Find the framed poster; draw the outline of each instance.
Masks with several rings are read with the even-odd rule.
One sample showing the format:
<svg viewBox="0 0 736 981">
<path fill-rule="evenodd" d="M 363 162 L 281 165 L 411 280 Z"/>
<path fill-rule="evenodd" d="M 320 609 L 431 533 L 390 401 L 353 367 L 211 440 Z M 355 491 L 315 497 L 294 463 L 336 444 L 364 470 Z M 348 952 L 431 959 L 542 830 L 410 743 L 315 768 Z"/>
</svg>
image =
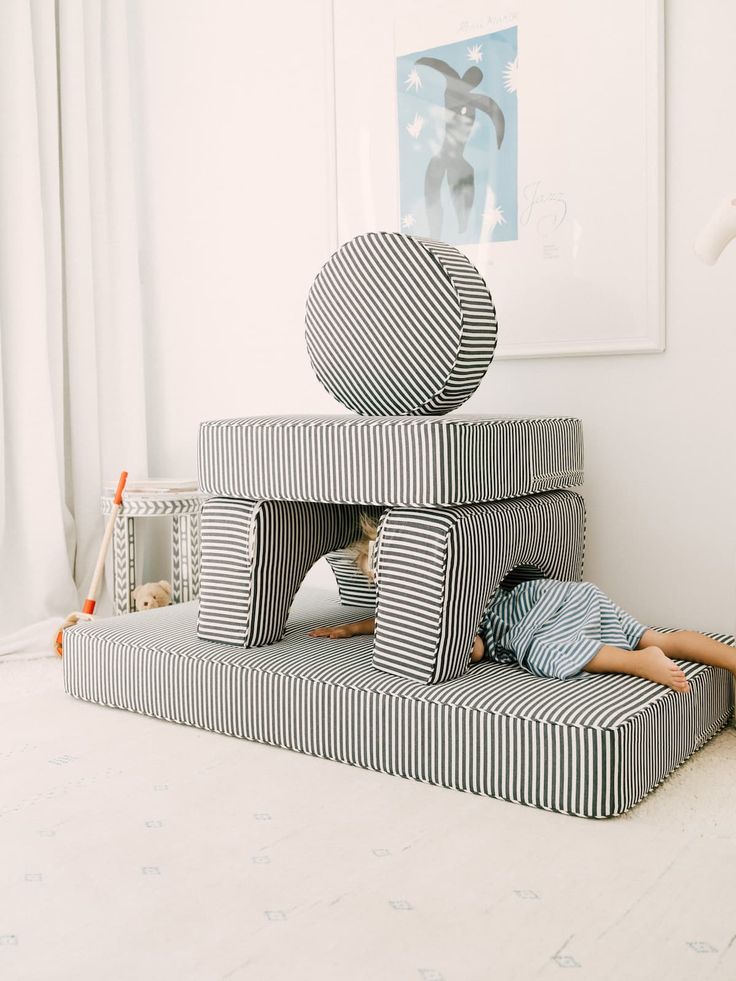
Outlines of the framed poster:
<svg viewBox="0 0 736 981">
<path fill-rule="evenodd" d="M 663 0 L 558 0 L 416 3 L 411 0 L 376 0 L 368 19 L 351 0 L 334 0 L 336 204 L 339 242 L 369 230 L 396 230 L 451 242 L 467 254 L 486 278 L 498 310 L 499 336 L 496 358 L 653 352 L 664 351 Z"/>
<path fill-rule="evenodd" d="M 400 209 L 402 230 L 463 246 L 495 241 L 515 241 L 518 237 L 518 129 L 516 78 L 518 69 L 517 26 L 511 26 L 470 38 L 396 56 L 396 68 Z"/>
</svg>

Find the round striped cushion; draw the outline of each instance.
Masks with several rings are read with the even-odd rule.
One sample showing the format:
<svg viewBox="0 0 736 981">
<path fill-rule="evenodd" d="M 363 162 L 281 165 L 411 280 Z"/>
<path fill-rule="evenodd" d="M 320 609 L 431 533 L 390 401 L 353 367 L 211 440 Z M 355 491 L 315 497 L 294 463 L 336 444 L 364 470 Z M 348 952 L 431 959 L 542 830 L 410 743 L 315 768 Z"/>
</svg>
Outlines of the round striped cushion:
<svg viewBox="0 0 736 981">
<path fill-rule="evenodd" d="M 474 393 L 492 360 L 497 332 L 495 309 L 488 288 L 475 267 L 455 247 L 427 239 L 385 232 L 361 235 L 343 245 L 322 268 L 310 290 L 306 310 L 306 340 L 310 359 L 320 382 L 343 405 L 361 414 L 386 415 L 442 415 L 461 405 Z"/>
</svg>

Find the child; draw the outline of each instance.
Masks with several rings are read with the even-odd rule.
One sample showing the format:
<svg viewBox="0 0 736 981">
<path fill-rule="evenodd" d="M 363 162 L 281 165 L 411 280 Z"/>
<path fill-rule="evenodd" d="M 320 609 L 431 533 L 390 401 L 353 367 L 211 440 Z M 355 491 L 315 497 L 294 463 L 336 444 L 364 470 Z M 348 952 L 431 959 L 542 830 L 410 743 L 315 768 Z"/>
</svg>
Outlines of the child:
<svg viewBox="0 0 736 981">
<path fill-rule="evenodd" d="M 499 589 L 484 614 L 471 651 L 471 662 L 479 662 L 486 654 L 493 660 L 503 663 L 516 663 L 540 677 L 571 678 L 582 671 L 631 674 L 665 685 L 679 692 L 688 692 L 689 685 L 683 671 L 672 659 L 679 659 L 726 668 L 736 676 L 736 649 L 693 631 L 662 633 L 643 626 L 619 608 L 597 587 L 590 583 L 538 579 L 520 583 L 511 589 Z M 374 579 L 371 558 L 378 525 L 361 515 L 362 538 L 353 545 L 358 568 L 370 578 Z M 310 636 L 335 638 L 374 633 L 375 618 L 368 619 L 333 627 L 319 627 L 309 632 Z"/>
</svg>

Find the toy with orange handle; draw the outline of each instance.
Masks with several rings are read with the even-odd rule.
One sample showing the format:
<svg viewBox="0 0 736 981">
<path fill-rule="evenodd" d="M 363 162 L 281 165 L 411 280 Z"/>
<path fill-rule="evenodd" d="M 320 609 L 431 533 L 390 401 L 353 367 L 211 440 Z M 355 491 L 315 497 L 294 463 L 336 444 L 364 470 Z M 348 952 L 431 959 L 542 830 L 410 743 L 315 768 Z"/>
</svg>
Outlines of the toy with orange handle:
<svg viewBox="0 0 736 981">
<path fill-rule="evenodd" d="M 115 494 L 112 508 L 108 519 L 89 591 L 82 610 L 70 614 L 62 625 L 57 634 L 55 643 L 57 655 L 62 656 L 62 636 L 65 629 L 81 620 L 92 620 L 95 608 L 98 592 L 104 571 L 105 560 L 114 528 L 115 520 L 122 504 L 122 495 L 128 475 L 127 471 L 122 471 Z"/>
</svg>

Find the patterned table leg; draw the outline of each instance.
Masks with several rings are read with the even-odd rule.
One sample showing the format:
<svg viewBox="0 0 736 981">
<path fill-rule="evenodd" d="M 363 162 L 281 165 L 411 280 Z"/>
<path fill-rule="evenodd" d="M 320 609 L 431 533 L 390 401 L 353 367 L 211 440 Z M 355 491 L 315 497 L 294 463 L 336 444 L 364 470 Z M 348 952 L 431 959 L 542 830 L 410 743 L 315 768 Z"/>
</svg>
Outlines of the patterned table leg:
<svg viewBox="0 0 736 981">
<path fill-rule="evenodd" d="M 199 512 L 189 515 L 190 543 L 191 579 L 190 599 L 194 599 L 199 596 L 200 582 L 200 519 Z"/>
<path fill-rule="evenodd" d="M 133 608 L 132 593 L 136 586 L 135 575 L 135 535 L 134 518 L 119 514 L 115 521 L 113 539 L 113 607 L 115 616 L 131 612 Z"/>
<path fill-rule="evenodd" d="M 172 515 L 172 603 L 186 602 L 193 598 L 191 587 L 191 527 L 188 515 Z"/>
</svg>

